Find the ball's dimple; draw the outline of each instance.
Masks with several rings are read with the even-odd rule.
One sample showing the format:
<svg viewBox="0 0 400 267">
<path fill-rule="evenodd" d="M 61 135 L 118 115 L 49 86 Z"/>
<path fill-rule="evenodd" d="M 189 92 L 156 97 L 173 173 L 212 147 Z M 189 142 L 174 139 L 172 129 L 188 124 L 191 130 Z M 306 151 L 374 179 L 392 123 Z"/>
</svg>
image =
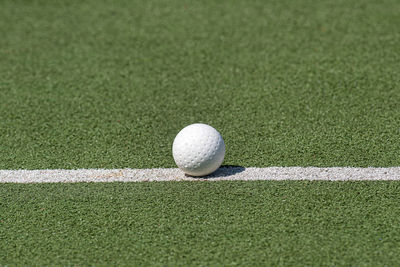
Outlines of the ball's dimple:
<svg viewBox="0 0 400 267">
<path fill-rule="evenodd" d="M 182 129 L 175 138 L 172 149 L 174 160 L 178 167 L 186 173 L 186 174 L 194 176 L 204 176 L 210 174 L 219 168 L 223 161 L 225 154 L 225 144 L 222 137 L 218 131 L 209 125 L 197 123 L 188 126 Z"/>
</svg>

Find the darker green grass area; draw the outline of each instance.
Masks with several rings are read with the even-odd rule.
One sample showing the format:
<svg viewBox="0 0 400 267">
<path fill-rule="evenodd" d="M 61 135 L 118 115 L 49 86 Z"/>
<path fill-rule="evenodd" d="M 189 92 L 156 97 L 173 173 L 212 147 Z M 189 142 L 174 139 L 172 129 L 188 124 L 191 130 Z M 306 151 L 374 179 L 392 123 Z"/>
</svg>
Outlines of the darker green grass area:
<svg viewBox="0 0 400 267">
<path fill-rule="evenodd" d="M 131 168 L 174 167 L 171 150 L 173 138 L 182 127 L 199 121 L 210 124 L 221 132 L 227 144 L 226 164 L 252 166 L 400 166 L 400 160 L 400 62 L 399 44 L 400 2 L 396 0 L 340 1 L 173 1 L 93 1 L 14 1 L 4 0 L 0 5 L 0 169 L 83 168 Z"/>
<path fill-rule="evenodd" d="M 400 262 L 399 250 L 400 232 L 399 218 L 400 182 L 266 182 L 253 182 L 168 182 L 134 183 L 44 184 L 28 185 L 4 184 L 0 188 L 0 266 L 7 266 L 126 266 L 189 266 L 225 266 L 230 265 L 253 266 L 307 266 L 398 266 Z"/>
</svg>

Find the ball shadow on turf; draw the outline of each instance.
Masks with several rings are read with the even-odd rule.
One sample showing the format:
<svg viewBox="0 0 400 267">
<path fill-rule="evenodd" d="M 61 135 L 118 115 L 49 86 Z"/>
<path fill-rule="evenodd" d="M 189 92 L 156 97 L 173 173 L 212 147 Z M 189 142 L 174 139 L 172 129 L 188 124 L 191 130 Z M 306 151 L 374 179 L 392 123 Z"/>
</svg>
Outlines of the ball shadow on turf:
<svg viewBox="0 0 400 267">
<path fill-rule="evenodd" d="M 204 179 L 209 179 L 225 177 L 237 174 L 238 173 L 243 172 L 245 169 L 245 167 L 237 165 L 223 165 L 214 172 L 206 176 L 193 176 L 186 174 L 184 175 L 187 177 L 199 179 L 199 180 Z"/>
</svg>

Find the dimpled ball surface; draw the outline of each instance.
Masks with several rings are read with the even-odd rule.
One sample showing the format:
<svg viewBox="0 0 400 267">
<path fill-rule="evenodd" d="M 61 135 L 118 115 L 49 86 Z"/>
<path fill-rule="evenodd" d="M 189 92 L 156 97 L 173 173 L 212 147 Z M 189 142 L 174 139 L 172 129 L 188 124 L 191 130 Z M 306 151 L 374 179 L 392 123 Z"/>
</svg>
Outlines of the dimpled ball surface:
<svg viewBox="0 0 400 267">
<path fill-rule="evenodd" d="M 212 173 L 219 168 L 223 161 L 225 154 L 225 145 L 222 137 L 218 131 L 209 125 L 197 123 L 188 126 L 182 129 L 175 138 L 173 145 L 173 157 L 177 166 L 187 174 L 193 176 L 205 176 Z"/>
</svg>

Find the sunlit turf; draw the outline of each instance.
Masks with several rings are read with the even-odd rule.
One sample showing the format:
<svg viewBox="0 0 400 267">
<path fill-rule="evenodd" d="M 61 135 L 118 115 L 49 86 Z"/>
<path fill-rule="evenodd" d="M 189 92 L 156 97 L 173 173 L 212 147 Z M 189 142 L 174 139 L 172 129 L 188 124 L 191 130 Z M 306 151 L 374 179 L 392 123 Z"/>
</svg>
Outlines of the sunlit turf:
<svg viewBox="0 0 400 267">
<path fill-rule="evenodd" d="M 200 265 L 204 266 L 239 265 L 245 266 L 256 265 L 324 265 L 395 266 L 400 264 L 398 251 L 400 231 L 399 219 L 400 182 L 260 182 L 177 182 L 82 184 L 54 184 L 20 185 L 4 184 L 0 188 L 0 265 L 8 266 L 37 265 L 87 266 L 92 265 L 136 266 L 163 265 L 175 266 Z"/>
<path fill-rule="evenodd" d="M 227 145 L 226 164 L 251 166 L 400 166 L 399 138 L 400 112 L 399 44 L 400 4 L 395 0 L 373 1 L 221 1 L 6 1 L 0 4 L 0 169 L 83 168 L 132 168 L 173 167 L 171 148 L 173 138 L 181 128 L 196 121 L 211 124 L 222 133 Z"/>
</svg>

